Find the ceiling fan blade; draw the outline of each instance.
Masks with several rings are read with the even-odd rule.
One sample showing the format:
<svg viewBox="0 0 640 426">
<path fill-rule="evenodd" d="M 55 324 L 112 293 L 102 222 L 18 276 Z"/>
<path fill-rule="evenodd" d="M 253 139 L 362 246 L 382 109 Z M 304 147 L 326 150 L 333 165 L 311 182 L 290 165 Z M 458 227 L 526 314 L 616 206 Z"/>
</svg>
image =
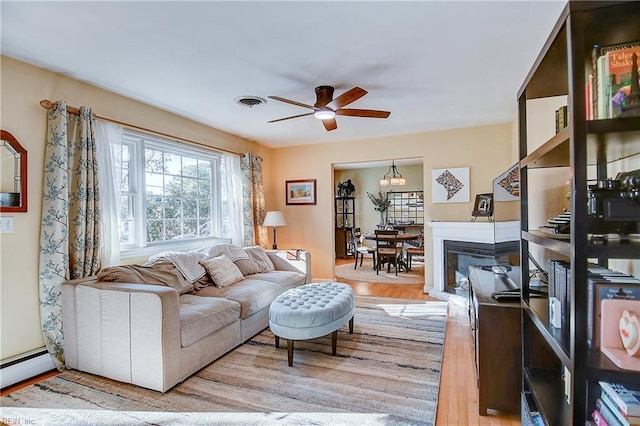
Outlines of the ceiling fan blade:
<svg viewBox="0 0 640 426">
<path fill-rule="evenodd" d="M 368 93 L 367 91 L 359 87 L 354 87 L 331 101 L 326 106 L 334 110 L 336 110 L 353 102 L 359 99 Z"/>
<path fill-rule="evenodd" d="M 389 111 L 374 110 L 364 109 L 340 109 L 335 111 L 336 115 L 351 116 L 357 117 L 374 118 L 385 118 L 389 117 L 390 113 Z"/>
<path fill-rule="evenodd" d="M 315 114 L 312 112 L 309 113 L 301 114 L 293 116 L 286 117 L 269 121 L 266 123 L 272 123 L 295 118 L 307 116 Z"/>
<path fill-rule="evenodd" d="M 337 129 L 337 123 L 335 119 L 328 119 L 324 120 L 321 120 L 323 124 L 327 131 L 329 131 Z"/>
<path fill-rule="evenodd" d="M 314 107 L 310 105 L 305 104 L 295 101 L 276 96 L 268 96 L 268 98 L 269 98 L 283 102 L 311 109 L 314 109 Z"/>
</svg>

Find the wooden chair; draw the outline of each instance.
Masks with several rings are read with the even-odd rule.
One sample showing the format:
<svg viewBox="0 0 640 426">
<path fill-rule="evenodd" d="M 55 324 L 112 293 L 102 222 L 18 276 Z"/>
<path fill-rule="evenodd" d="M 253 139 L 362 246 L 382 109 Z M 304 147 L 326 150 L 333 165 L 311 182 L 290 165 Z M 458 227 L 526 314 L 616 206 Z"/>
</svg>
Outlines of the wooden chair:
<svg viewBox="0 0 640 426">
<path fill-rule="evenodd" d="M 424 256 L 424 232 L 425 231 L 421 230 L 418 247 L 410 247 L 405 250 L 407 257 L 407 270 L 410 271 L 412 266 L 412 260 L 413 256 Z"/>
<path fill-rule="evenodd" d="M 397 237 L 399 231 L 395 230 L 375 230 L 376 240 L 376 250 L 375 254 L 376 258 L 376 274 L 378 274 L 381 267 L 387 262 L 387 273 L 390 273 L 391 262 L 394 265 L 396 277 L 398 275 L 399 259 L 402 252 L 402 245 L 397 242 L 393 237 Z M 386 236 L 390 238 L 386 240 L 378 237 Z"/>
<path fill-rule="evenodd" d="M 364 237 L 361 233 L 360 228 L 354 228 L 352 234 L 352 251 L 354 254 L 355 259 L 354 268 L 355 270 L 357 267 L 359 257 L 360 259 L 360 266 L 362 267 L 363 260 L 365 254 L 367 255 L 371 254 L 373 259 L 373 268 L 376 269 L 376 263 L 375 248 L 366 246 L 364 244 Z"/>
</svg>

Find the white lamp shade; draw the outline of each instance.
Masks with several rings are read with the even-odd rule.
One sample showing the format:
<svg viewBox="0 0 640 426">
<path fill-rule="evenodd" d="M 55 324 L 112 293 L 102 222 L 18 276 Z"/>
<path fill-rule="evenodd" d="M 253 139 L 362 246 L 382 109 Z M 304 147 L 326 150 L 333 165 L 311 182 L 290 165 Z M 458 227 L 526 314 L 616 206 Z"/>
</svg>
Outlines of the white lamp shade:
<svg viewBox="0 0 640 426">
<path fill-rule="evenodd" d="M 390 182 L 388 179 L 381 179 L 379 183 L 380 186 L 388 186 Z"/>
<path fill-rule="evenodd" d="M 265 216 L 263 223 L 263 226 L 272 226 L 276 227 L 281 226 L 286 226 L 286 222 L 283 215 L 281 211 L 268 211 Z"/>
</svg>

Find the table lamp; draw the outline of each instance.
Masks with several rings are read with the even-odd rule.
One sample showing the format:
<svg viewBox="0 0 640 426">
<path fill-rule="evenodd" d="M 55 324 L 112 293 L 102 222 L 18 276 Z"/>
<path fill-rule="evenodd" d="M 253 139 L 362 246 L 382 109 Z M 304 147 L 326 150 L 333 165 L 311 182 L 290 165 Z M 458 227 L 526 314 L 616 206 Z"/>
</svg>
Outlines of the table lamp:
<svg viewBox="0 0 640 426">
<path fill-rule="evenodd" d="M 276 228 L 279 226 L 287 226 L 282 212 L 278 211 L 268 211 L 266 214 L 263 222 L 263 226 L 273 226 L 273 245 L 272 247 L 274 250 L 277 249 L 276 235 Z"/>
</svg>

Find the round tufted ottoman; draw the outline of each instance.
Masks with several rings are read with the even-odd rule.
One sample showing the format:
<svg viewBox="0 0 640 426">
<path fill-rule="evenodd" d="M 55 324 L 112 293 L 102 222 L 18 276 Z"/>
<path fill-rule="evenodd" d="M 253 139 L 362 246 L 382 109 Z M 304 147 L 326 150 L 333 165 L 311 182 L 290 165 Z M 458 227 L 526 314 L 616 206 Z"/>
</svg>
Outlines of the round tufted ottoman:
<svg viewBox="0 0 640 426">
<path fill-rule="evenodd" d="M 355 298 L 352 288 L 347 284 L 335 282 L 324 282 L 322 283 L 313 283 L 297 287 L 284 292 L 271 303 L 269 314 L 269 326 L 275 337 L 275 344 L 278 349 L 280 337 L 287 339 L 288 359 L 288 365 L 293 366 L 293 349 L 295 340 L 303 340 L 317 338 L 332 333 L 332 355 L 336 356 L 337 338 L 337 329 L 349 322 L 349 332 L 353 335 L 353 322 L 355 307 Z"/>
</svg>

